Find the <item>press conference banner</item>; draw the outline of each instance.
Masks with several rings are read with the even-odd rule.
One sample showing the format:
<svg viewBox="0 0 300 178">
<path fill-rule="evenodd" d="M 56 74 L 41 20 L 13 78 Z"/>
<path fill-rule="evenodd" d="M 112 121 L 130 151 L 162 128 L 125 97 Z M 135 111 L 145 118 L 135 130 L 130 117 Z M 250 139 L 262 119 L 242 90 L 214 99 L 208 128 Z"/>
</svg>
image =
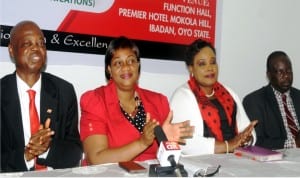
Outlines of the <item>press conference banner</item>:
<svg viewBox="0 0 300 178">
<path fill-rule="evenodd" d="M 109 43 L 114 38 L 120 36 L 126 36 L 134 40 L 140 48 L 142 57 L 149 58 L 171 60 L 183 60 L 186 45 L 199 38 L 215 43 L 216 0 L 109 0 L 1 0 L 1 15 L 0 19 L 1 29 L 1 47 L 7 47 L 10 37 L 9 33 L 12 27 L 21 20 L 33 20 L 41 27 L 45 35 L 48 50 L 57 51 L 82 53 L 97 54 L 104 54 Z"/>
</svg>

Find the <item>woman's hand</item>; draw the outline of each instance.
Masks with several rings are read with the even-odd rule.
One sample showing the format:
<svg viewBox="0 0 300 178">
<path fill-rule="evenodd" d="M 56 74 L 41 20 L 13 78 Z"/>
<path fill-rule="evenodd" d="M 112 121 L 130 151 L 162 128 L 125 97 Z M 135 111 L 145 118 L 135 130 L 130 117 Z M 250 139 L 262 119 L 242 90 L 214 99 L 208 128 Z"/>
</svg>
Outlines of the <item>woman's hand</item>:
<svg viewBox="0 0 300 178">
<path fill-rule="evenodd" d="M 145 125 L 143 129 L 143 134 L 141 136 L 140 140 L 142 143 L 143 144 L 148 147 L 149 146 L 153 143 L 154 137 L 155 139 L 154 128 L 158 125 L 159 125 L 158 121 L 157 121 L 154 119 L 150 119 L 150 115 L 148 112 L 146 116 L 146 121 Z"/>
<path fill-rule="evenodd" d="M 255 125 L 256 125 L 258 121 L 256 120 L 255 120 L 251 122 L 242 132 L 237 135 L 232 139 L 228 141 L 229 147 L 229 151 L 232 152 L 233 152 L 234 149 L 241 146 L 249 145 L 249 143 L 253 141 L 252 132 L 253 130 Z"/>
<path fill-rule="evenodd" d="M 245 128 L 243 132 L 239 133 L 241 134 L 241 141 L 239 146 L 242 146 L 249 145 L 249 143 L 251 143 L 253 139 L 252 132 L 255 126 L 258 122 L 258 120 L 255 120 L 253 121 Z"/>
<path fill-rule="evenodd" d="M 171 124 L 172 119 L 172 115 L 173 113 L 174 112 L 170 111 L 162 127 L 169 141 L 173 141 L 183 143 L 187 142 L 186 141 L 185 139 L 193 136 L 194 128 L 194 126 L 190 126 L 190 121 L 187 121 L 189 120 L 183 122 Z"/>
</svg>

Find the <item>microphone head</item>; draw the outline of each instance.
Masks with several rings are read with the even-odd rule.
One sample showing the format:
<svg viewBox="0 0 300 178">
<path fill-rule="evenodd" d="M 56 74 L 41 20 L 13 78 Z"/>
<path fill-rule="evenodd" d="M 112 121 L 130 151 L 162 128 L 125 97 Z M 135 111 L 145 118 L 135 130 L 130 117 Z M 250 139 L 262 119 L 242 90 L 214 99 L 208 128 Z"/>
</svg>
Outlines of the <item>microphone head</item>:
<svg viewBox="0 0 300 178">
<path fill-rule="evenodd" d="M 161 166 L 176 166 L 176 165 L 178 162 L 179 158 L 181 154 L 181 150 L 179 144 L 176 142 L 168 141 L 164 141 L 160 143 L 160 146 L 157 153 L 157 158 Z"/>
<path fill-rule="evenodd" d="M 168 141 L 168 140 L 163 130 L 162 131 L 162 127 L 158 125 L 158 127 L 157 125 L 154 129 L 154 133 L 159 144 L 160 143 L 163 141 Z"/>
</svg>

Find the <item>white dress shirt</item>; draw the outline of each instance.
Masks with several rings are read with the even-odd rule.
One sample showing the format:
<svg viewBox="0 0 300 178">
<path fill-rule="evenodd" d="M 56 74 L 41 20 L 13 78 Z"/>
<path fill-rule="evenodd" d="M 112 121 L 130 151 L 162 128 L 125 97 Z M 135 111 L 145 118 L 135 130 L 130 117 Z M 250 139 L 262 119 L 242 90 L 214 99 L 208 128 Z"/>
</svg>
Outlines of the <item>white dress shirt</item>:
<svg viewBox="0 0 300 178">
<path fill-rule="evenodd" d="M 30 88 L 16 73 L 17 85 L 18 93 L 20 102 L 22 119 L 23 130 L 24 132 L 24 138 L 25 144 L 26 146 L 29 142 L 31 135 L 30 125 L 29 108 L 29 101 L 30 103 L 29 95 L 27 91 L 31 89 L 35 91 L 36 92 L 35 99 L 36 108 L 38 113 L 38 116 L 40 116 L 40 104 L 41 84 L 41 75 L 38 81 Z M 28 170 L 32 167 L 34 166 L 34 159 L 27 161 L 26 162 L 25 155 L 24 153 L 24 159 Z M 46 152 L 39 156 L 41 158 L 46 158 L 49 150 L 49 148 Z"/>
</svg>

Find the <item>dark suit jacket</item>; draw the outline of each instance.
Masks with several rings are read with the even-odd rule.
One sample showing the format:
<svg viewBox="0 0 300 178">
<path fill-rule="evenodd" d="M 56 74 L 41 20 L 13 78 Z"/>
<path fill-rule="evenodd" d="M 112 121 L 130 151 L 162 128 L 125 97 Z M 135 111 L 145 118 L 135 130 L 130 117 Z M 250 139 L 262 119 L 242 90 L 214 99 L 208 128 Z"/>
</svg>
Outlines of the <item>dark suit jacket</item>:
<svg viewBox="0 0 300 178">
<path fill-rule="evenodd" d="M 78 108 L 76 95 L 73 85 L 64 80 L 52 75 L 48 73 L 42 73 L 41 86 L 40 111 L 40 119 L 43 124 L 48 117 L 52 118 L 50 126 L 55 132 L 51 142 L 47 158 L 43 159 L 40 158 L 36 161 L 40 164 L 52 167 L 53 168 L 65 168 L 78 166 L 80 160 L 82 155 L 82 147 L 78 130 Z M 1 78 L 1 83 L 1 171 L 5 172 L 18 171 L 27 171 L 24 159 L 24 149 L 25 147 L 20 104 L 17 88 L 16 78 L 16 74 L 14 73 Z M 49 109 L 53 111 L 51 113 L 47 112 Z"/>
<path fill-rule="evenodd" d="M 287 136 L 283 121 L 275 95 L 271 86 L 267 85 L 258 90 L 255 91 L 244 97 L 243 104 L 246 112 L 250 120 L 258 120 L 258 123 L 255 128 L 256 133 L 257 137 L 256 145 L 272 149 L 280 149 L 284 148 L 284 143 L 287 138 Z M 294 106 L 299 124 L 300 122 L 300 90 L 294 88 L 290 88 L 290 93 Z"/>
</svg>

